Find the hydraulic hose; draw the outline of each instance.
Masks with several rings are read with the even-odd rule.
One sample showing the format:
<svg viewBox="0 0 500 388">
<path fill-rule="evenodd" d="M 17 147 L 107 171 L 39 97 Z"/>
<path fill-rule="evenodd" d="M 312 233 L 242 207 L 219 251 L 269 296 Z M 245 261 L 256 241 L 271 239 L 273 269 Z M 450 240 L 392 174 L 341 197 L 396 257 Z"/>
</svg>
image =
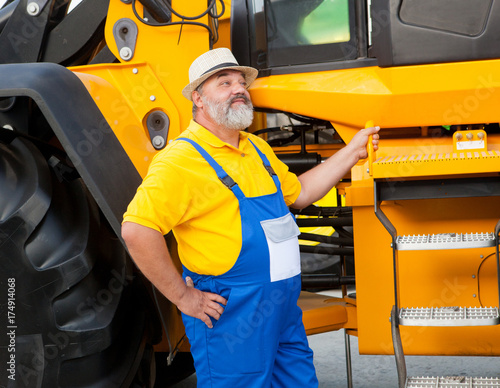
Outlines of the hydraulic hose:
<svg viewBox="0 0 500 388">
<path fill-rule="evenodd" d="M 352 217 L 337 217 L 335 218 L 297 218 L 296 220 L 298 227 L 308 227 L 329 226 L 337 227 L 342 226 L 353 226 L 353 221 Z"/>
<path fill-rule="evenodd" d="M 300 252 L 305 253 L 321 254 L 330 255 L 350 256 L 354 256 L 354 248 L 344 248 L 328 246 L 319 245 L 315 246 L 309 246 L 299 245 Z"/>
<path fill-rule="evenodd" d="M 355 276 L 342 276 L 335 274 L 301 274 L 302 282 L 302 289 L 326 289 L 337 288 L 344 285 L 355 285 Z"/>
<path fill-rule="evenodd" d="M 349 238 L 345 238 L 333 236 L 327 236 L 311 233 L 302 233 L 299 235 L 299 239 L 302 240 L 316 241 L 317 242 L 337 245 L 348 246 L 353 246 L 353 239 Z"/>
</svg>

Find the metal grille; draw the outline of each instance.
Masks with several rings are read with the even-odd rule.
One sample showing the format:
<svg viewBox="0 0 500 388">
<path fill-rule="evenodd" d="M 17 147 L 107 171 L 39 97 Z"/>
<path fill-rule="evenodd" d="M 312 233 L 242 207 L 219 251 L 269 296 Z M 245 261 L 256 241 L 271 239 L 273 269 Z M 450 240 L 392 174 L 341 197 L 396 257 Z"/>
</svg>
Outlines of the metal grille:
<svg viewBox="0 0 500 388">
<path fill-rule="evenodd" d="M 417 235 L 410 235 L 398 236 L 396 242 L 396 248 L 399 250 L 426 250 L 449 249 L 480 248 L 495 246 L 495 240 L 494 233 L 467 233 L 463 234 L 459 233 L 445 233 L 441 234 Z"/>
<path fill-rule="evenodd" d="M 411 326 L 472 326 L 495 325 L 500 322 L 499 312 L 497 307 L 454 307 L 420 308 L 406 308 L 400 309 L 399 316 L 399 324 Z"/>
<path fill-rule="evenodd" d="M 500 379 L 498 378 L 475 377 L 455 376 L 450 376 L 446 377 L 411 377 L 407 378 L 405 388 L 459 388 L 463 387 L 472 388 L 491 388 L 500 387 Z"/>
</svg>

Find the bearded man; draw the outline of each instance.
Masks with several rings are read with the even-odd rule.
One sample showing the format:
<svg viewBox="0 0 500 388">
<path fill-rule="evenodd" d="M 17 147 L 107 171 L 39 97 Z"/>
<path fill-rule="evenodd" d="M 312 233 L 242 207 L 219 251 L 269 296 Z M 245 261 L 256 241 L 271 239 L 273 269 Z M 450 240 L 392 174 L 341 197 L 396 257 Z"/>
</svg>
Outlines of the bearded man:
<svg viewBox="0 0 500 388">
<path fill-rule="evenodd" d="M 297 178 L 276 156 L 269 145 L 263 139 L 242 131 L 252 123 L 253 111 L 248 88 L 257 76 L 257 70 L 239 65 L 229 49 L 222 48 L 209 51 L 196 59 L 189 69 L 190 82 L 183 90 L 183 95 L 193 102 L 193 118 L 187 130 L 156 155 L 143 182 L 124 216 L 122 235 L 135 262 L 144 275 L 181 311 L 195 364 L 198 387 L 256 387 L 317 387 L 318 383 L 297 300 L 301 289 L 298 238 L 299 230 L 287 206 L 303 208 L 323 197 L 360 159 L 367 157 L 366 144 L 371 134 L 375 150 L 378 143 L 378 128 L 361 129 L 348 145 L 323 163 Z M 175 270 L 163 236 L 172 230 L 176 238 L 183 271 L 182 277 Z"/>
</svg>

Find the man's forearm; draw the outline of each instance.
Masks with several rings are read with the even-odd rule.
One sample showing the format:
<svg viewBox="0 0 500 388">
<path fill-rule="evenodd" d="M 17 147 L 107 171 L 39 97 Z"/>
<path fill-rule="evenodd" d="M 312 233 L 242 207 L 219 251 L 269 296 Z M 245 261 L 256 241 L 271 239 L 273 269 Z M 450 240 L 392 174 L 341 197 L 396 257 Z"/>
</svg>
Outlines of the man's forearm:
<svg viewBox="0 0 500 388">
<path fill-rule="evenodd" d="M 168 251 L 163 235 L 157 231 L 132 222 L 125 222 L 122 227 L 122 235 L 133 260 L 141 271 L 155 286 L 162 294 L 179 308 L 185 314 L 201 319 L 208 327 L 212 327 L 211 317 L 218 319 L 224 310 L 223 306 L 228 302 L 222 296 L 207 292 L 203 292 L 194 288 L 192 280 L 187 279 L 187 285 L 177 270 Z"/>
</svg>

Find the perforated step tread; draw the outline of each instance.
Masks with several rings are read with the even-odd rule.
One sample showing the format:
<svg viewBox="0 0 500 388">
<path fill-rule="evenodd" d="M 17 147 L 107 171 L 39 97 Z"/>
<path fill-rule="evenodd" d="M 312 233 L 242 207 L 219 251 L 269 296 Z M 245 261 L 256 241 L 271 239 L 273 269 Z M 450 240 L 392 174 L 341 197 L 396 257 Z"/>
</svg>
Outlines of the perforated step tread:
<svg viewBox="0 0 500 388">
<path fill-rule="evenodd" d="M 477 377 L 455 376 L 450 376 L 446 377 L 408 377 L 405 386 L 407 388 L 459 388 L 463 387 L 472 388 L 489 388 L 500 387 L 500 378 Z"/>
<path fill-rule="evenodd" d="M 441 152 L 429 154 L 397 155 L 393 155 L 377 158 L 372 165 L 374 179 L 408 176 L 428 176 L 493 172 L 498 172 L 497 162 L 500 158 L 500 150 L 496 150 L 492 149 L 487 151 L 475 151 Z"/>
<path fill-rule="evenodd" d="M 450 307 L 413 308 L 402 308 L 399 312 L 399 324 L 407 326 L 481 326 L 496 325 L 500 323 L 499 311 L 497 307 L 463 307 L 454 306 Z"/>
<path fill-rule="evenodd" d="M 455 249 L 477 248 L 494 247 L 495 245 L 495 238 L 494 233 L 444 233 L 440 234 L 416 235 L 408 235 L 398 236 L 396 240 L 396 250 L 432 250 Z"/>
</svg>

